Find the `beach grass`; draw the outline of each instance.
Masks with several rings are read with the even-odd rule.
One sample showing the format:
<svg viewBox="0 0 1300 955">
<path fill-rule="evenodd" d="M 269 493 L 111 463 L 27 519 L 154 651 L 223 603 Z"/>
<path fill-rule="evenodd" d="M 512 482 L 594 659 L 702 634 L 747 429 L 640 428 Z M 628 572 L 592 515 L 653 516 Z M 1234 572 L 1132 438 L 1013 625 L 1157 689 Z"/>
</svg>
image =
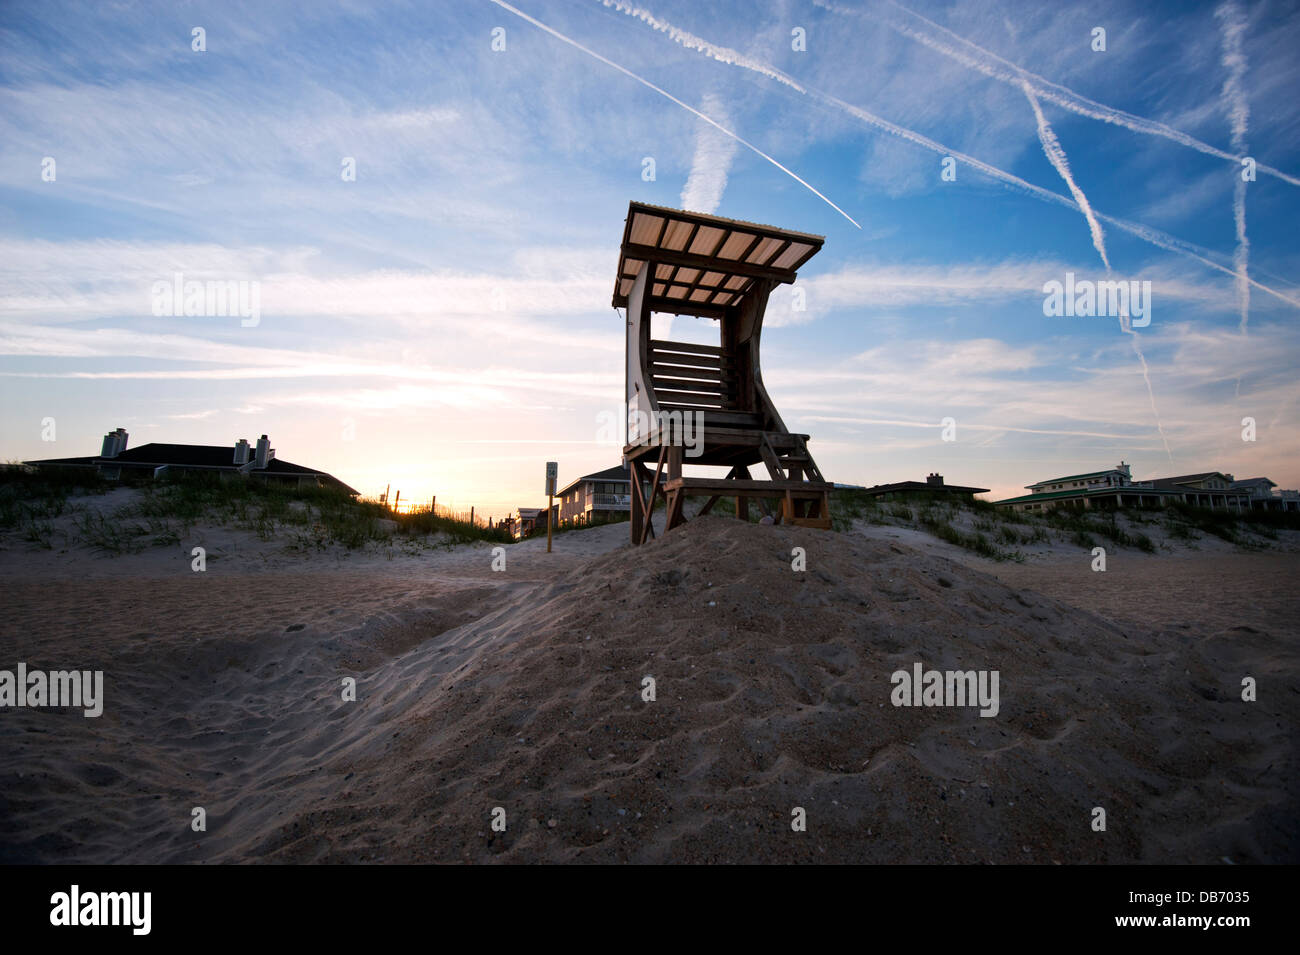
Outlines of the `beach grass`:
<svg viewBox="0 0 1300 955">
<path fill-rule="evenodd" d="M 107 554 L 133 553 L 147 547 L 178 543 L 196 524 L 211 523 L 246 531 L 265 541 L 286 538 L 295 549 L 316 550 L 336 545 L 351 549 L 399 538 L 447 547 L 479 541 L 513 543 L 513 537 L 505 530 L 425 508 L 397 514 L 376 500 L 358 499 L 337 488 L 291 486 L 256 480 L 235 480 L 189 475 L 138 485 L 131 501 L 112 510 L 85 507 L 78 497 L 105 492 L 120 486 L 83 471 L 39 471 L 13 467 L 0 470 L 0 529 L 19 529 L 26 541 L 50 548 L 55 532 L 50 520 L 70 514 L 76 540 Z"/>
</svg>

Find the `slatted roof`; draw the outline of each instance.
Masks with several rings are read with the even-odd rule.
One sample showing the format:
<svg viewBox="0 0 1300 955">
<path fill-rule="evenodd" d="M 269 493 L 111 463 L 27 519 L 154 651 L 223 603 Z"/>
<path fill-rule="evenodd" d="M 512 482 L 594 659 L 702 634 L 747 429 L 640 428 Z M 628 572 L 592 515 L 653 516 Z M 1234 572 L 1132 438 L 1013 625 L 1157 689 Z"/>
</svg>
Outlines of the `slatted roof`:
<svg viewBox="0 0 1300 955">
<path fill-rule="evenodd" d="M 759 280 L 769 279 L 781 283 L 793 283 L 798 269 L 821 249 L 825 237 L 698 213 L 633 202 L 629 204 L 613 300 L 614 307 L 625 307 L 634 281 L 645 262 L 655 263 L 649 307 L 656 312 L 721 317 L 727 307 L 738 304 Z"/>
</svg>

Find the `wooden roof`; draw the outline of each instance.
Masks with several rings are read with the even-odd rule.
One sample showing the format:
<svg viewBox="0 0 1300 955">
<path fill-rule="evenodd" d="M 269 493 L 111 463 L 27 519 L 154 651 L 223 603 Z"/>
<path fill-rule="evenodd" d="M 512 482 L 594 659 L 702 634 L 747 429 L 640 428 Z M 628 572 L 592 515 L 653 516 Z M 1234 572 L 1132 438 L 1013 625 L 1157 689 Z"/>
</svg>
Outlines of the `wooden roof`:
<svg viewBox="0 0 1300 955">
<path fill-rule="evenodd" d="M 649 306 L 653 311 L 720 318 L 726 308 L 740 302 L 758 280 L 770 279 L 782 284 L 795 282 L 797 269 L 821 249 L 825 237 L 698 213 L 633 202 L 629 204 L 613 299 L 614 307 L 626 307 L 633 282 L 645 262 L 655 262 Z"/>
</svg>

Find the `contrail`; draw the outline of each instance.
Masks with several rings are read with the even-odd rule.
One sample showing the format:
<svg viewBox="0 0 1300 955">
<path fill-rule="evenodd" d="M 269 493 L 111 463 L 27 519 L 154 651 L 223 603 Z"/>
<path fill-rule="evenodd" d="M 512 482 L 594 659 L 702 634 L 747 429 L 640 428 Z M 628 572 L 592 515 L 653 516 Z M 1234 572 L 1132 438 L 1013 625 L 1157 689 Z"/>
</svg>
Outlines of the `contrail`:
<svg viewBox="0 0 1300 955">
<path fill-rule="evenodd" d="M 848 113 L 867 125 L 929 150 L 941 156 L 951 156 L 968 166 L 1031 196 L 1077 211 L 1082 211 L 1074 200 L 1051 191 L 885 119 L 833 96 L 802 84 L 777 68 L 728 48 L 714 44 L 666 22 L 643 9 L 618 0 L 598 0 L 605 5 L 638 19 L 657 30 L 665 33 L 676 43 L 725 64 L 744 68 L 762 74 L 814 99 Z M 1193 259 L 1234 278 L 1238 275 L 1234 270 L 1215 261 L 1211 251 L 1148 226 L 1124 220 L 1093 210 L 1097 219 L 1155 246 Z M 1300 309 L 1300 300 L 1252 279 L 1246 279 L 1250 285 Z"/>
<path fill-rule="evenodd" d="M 889 5 L 954 41 L 958 46 L 949 45 L 931 34 L 880 14 L 878 9 L 855 10 L 838 6 L 826 0 L 813 0 L 814 4 L 834 13 L 872 17 L 899 33 L 991 78 L 1016 86 L 1022 78 L 1027 78 L 1040 98 L 1080 115 L 1124 128 L 1133 132 L 1161 137 L 1202 153 L 1239 164 L 1245 153 L 1224 151 L 1170 126 L 1098 102 L 1019 66 L 892 0 L 885 0 Z M 1255 168 L 1292 185 L 1300 186 L 1300 178 L 1258 162 Z"/>
<path fill-rule="evenodd" d="M 1071 173 L 1065 153 L 1043 113 L 1037 98 L 1027 80 L 1022 77 L 1021 86 L 1035 114 L 1038 132 L 1045 154 L 1065 182 L 1088 222 L 1094 246 L 1100 254 L 1108 275 L 1111 270 L 1104 243 L 1104 234 L 1083 191 L 1076 184 Z M 1139 360 L 1155 423 L 1167 456 L 1172 464 L 1173 458 L 1158 410 L 1147 362 L 1140 346 L 1140 336 L 1132 327 L 1128 315 L 1120 315 L 1119 322 L 1121 331 L 1130 335 L 1134 350 Z"/>
<path fill-rule="evenodd" d="M 720 62 L 730 65 L 737 65 L 760 73 L 803 93 L 810 91 L 783 71 L 732 49 L 716 45 L 658 18 L 650 11 L 619 0 L 599 0 L 606 8 L 611 8 L 643 22 L 658 31 L 667 34 L 673 41 L 686 48 L 700 52 Z"/>
<path fill-rule="evenodd" d="M 962 425 L 963 430 L 1009 432 L 1032 434 L 1095 437 L 1116 440 L 1128 440 L 1135 439 L 1140 436 L 1100 432 L 1054 429 L 1040 429 L 992 424 L 973 424 L 967 423 Z M 841 422 L 845 423 L 910 427 L 926 429 L 933 429 L 943 427 L 930 421 L 919 421 L 896 419 L 886 419 L 825 415 L 804 415 L 801 420 L 827 422 Z"/>
<path fill-rule="evenodd" d="M 1163 445 L 1170 462 L 1173 463 L 1173 458 L 1157 407 L 1147 362 L 1140 346 L 1138 333 L 1132 329 L 1129 316 L 1123 314 L 1120 318 L 1120 327 L 1122 331 L 1132 336 L 1133 348 L 1139 359 L 1154 419 Z"/>
<path fill-rule="evenodd" d="M 692 160 L 691 170 L 681 194 L 681 207 L 709 214 L 713 214 L 720 204 L 727 183 L 729 171 L 737 148 L 736 141 L 719 135 L 712 127 L 702 126 L 698 128 L 695 153 Z M 719 98 L 711 93 L 705 95 L 701 103 L 701 108 L 729 122 L 726 110 Z"/>
<path fill-rule="evenodd" d="M 495 4 L 537 27 L 547 33 L 607 65 L 668 99 L 746 147 L 794 179 L 821 199 L 857 228 L 862 228 L 853 218 L 826 196 L 791 170 L 753 144 L 722 126 L 706 115 L 647 80 L 553 29 L 502 0 L 490 0 Z"/>
<path fill-rule="evenodd" d="M 1066 184 L 1088 223 L 1093 245 L 1098 252 L 1108 273 L 1111 269 L 1104 243 L 1104 232 L 1097 220 L 1086 196 L 1076 183 L 1071 173 L 1064 150 L 1044 115 L 1038 100 L 1028 82 L 1022 80 L 1022 88 L 1035 114 L 1039 138 L 1046 156 Z"/>
<path fill-rule="evenodd" d="M 1222 63 L 1228 73 L 1223 88 L 1223 98 L 1230 119 L 1232 147 L 1244 154 L 1246 150 L 1245 140 L 1249 118 L 1249 106 L 1244 87 L 1246 63 L 1242 41 L 1246 25 L 1242 12 L 1235 2 L 1227 2 L 1216 9 L 1215 16 L 1223 22 L 1223 46 Z M 1233 259 L 1236 272 L 1236 285 L 1240 314 L 1240 331 L 1246 335 L 1249 316 L 1250 288 L 1248 277 L 1249 244 L 1246 233 L 1246 217 L 1245 204 L 1247 183 L 1244 177 L 1238 174 L 1234 186 L 1233 210 L 1237 244 Z"/>
</svg>

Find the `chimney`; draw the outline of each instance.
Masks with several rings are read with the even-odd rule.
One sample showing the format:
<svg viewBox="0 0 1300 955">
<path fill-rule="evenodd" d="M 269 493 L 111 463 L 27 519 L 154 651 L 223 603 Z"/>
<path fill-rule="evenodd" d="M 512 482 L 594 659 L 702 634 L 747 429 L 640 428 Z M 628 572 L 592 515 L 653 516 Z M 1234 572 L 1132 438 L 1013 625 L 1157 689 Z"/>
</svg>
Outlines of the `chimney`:
<svg viewBox="0 0 1300 955">
<path fill-rule="evenodd" d="M 128 437 L 127 431 L 119 427 L 105 435 L 101 448 L 101 458 L 115 458 L 126 449 Z"/>
<path fill-rule="evenodd" d="M 235 444 L 233 462 L 235 466 L 241 466 L 248 463 L 250 455 L 250 446 L 248 440 L 240 438 Z"/>
<path fill-rule="evenodd" d="M 269 445 L 269 439 L 265 433 L 259 439 L 256 446 L 255 463 L 255 468 L 260 469 L 266 468 L 272 454 Z"/>
<path fill-rule="evenodd" d="M 1127 479 L 1131 481 L 1131 472 L 1130 465 L 1122 461 L 1121 462 L 1117 469 L 1123 473 Z"/>
<path fill-rule="evenodd" d="M 943 486 L 944 483 L 942 475 L 936 473 L 932 473 L 927 476 L 926 481 L 927 485 L 934 486 Z"/>
</svg>

